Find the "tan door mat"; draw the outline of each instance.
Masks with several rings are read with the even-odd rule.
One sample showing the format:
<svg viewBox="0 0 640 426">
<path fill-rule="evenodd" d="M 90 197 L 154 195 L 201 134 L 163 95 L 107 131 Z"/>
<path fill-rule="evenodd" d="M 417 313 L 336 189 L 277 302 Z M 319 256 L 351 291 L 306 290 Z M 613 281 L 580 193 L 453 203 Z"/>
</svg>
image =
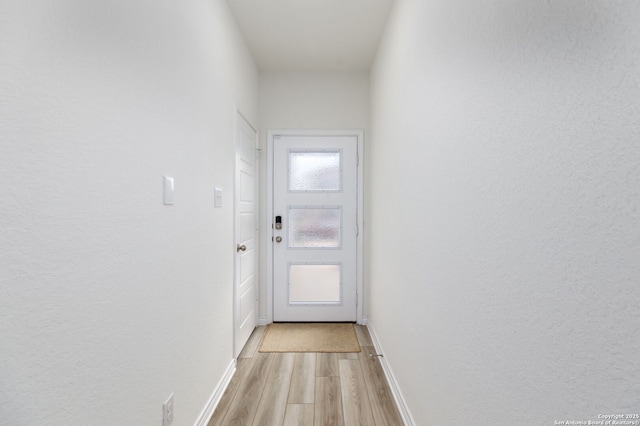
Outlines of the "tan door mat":
<svg viewBox="0 0 640 426">
<path fill-rule="evenodd" d="M 337 353 L 360 352 L 360 348 L 353 323 L 274 323 L 267 327 L 259 352 L 320 352 Z"/>
</svg>

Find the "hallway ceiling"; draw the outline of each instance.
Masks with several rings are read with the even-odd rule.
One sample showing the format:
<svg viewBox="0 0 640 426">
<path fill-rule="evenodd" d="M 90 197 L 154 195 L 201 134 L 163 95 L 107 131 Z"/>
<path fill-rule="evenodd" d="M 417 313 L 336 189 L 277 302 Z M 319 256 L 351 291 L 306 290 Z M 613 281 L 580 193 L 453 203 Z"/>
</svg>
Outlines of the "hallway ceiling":
<svg viewBox="0 0 640 426">
<path fill-rule="evenodd" d="M 316 71 L 349 70 L 368 71 L 371 65 L 391 7 L 393 0 L 227 0 L 236 18 L 238 24 L 260 70 L 287 71 Z"/>
</svg>

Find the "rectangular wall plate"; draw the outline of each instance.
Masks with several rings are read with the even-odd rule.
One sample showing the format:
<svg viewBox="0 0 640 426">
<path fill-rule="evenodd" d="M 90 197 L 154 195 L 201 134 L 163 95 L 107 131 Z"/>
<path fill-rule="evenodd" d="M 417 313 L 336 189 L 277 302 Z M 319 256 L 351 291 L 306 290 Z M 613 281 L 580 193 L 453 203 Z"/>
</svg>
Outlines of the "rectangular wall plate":
<svg viewBox="0 0 640 426">
<path fill-rule="evenodd" d="M 174 178 L 167 176 L 163 176 L 163 203 L 166 205 L 174 205 Z"/>
<path fill-rule="evenodd" d="M 217 188 L 214 188 L 214 207 L 222 207 L 222 190 L 223 189 L 215 187 Z"/>
</svg>

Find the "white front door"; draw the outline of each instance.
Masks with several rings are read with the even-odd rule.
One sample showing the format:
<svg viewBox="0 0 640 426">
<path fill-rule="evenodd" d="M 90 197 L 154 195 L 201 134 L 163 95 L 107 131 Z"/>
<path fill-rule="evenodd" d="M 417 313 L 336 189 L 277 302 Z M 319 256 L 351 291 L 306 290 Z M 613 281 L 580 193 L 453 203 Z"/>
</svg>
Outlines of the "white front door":
<svg viewBox="0 0 640 426">
<path fill-rule="evenodd" d="M 256 302 L 257 290 L 257 275 L 256 271 L 258 246 L 256 242 L 257 237 L 256 226 L 256 175 L 256 145 L 257 133 L 241 115 L 237 113 L 236 122 L 236 165 L 235 188 L 235 241 L 234 298 L 234 356 L 238 356 L 256 326 L 257 310 Z"/>
<path fill-rule="evenodd" d="M 273 297 L 274 321 L 357 321 L 358 177 L 358 135 L 284 135 L 273 136 L 273 284 L 274 288 Z"/>
</svg>

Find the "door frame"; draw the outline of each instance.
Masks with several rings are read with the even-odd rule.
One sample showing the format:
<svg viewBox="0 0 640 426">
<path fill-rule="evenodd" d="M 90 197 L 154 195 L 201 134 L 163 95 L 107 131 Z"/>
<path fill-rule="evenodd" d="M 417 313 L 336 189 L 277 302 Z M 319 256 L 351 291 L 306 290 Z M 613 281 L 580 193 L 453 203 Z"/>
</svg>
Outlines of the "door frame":
<svg viewBox="0 0 640 426">
<path fill-rule="evenodd" d="M 358 233 L 356 239 L 356 290 L 357 294 L 356 301 L 356 316 L 358 324 L 367 324 L 363 313 L 364 297 L 364 220 L 363 216 L 364 206 L 364 169 L 363 165 L 364 151 L 364 130 L 267 130 L 266 193 L 265 219 L 264 226 L 267 231 L 264 245 L 266 260 L 266 317 L 267 323 L 273 323 L 274 307 L 274 297 L 273 262 L 274 258 L 273 243 L 273 230 L 274 204 L 273 199 L 274 193 L 273 189 L 274 179 L 274 137 L 279 136 L 351 136 L 357 138 L 357 221 Z"/>
<path fill-rule="evenodd" d="M 259 226 L 260 222 L 259 214 L 260 210 L 259 179 L 260 174 L 259 143 L 259 132 L 240 110 L 234 105 L 233 127 L 234 137 L 234 170 L 233 193 L 233 244 L 232 249 L 234 254 L 233 277 L 233 337 L 232 342 L 233 358 L 235 359 L 241 354 L 236 349 L 238 337 L 237 334 L 237 325 L 239 321 L 240 311 L 240 296 L 237 292 L 238 288 L 238 266 L 239 259 L 237 255 L 236 245 L 239 238 L 239 226 L 238 219 L 237 202 L 239 182 L 237 180 L 238 171 L 237 164 L 237 158 L 239 146 L 239 137 L 240 125 L 239 120 L 243 120 L 255 133 L 254 150 L 256 156 L 254 166 L 254 200 L 255 224 L 255 238 L 256 242 L 255 249 L 256 253 L 254 261 L 254 274 L 256 298 L 254 308 L 255 322 L 258 326 L 260 281 L 259 266 L 260 247 L 261 247 Z"/>
</svg>

